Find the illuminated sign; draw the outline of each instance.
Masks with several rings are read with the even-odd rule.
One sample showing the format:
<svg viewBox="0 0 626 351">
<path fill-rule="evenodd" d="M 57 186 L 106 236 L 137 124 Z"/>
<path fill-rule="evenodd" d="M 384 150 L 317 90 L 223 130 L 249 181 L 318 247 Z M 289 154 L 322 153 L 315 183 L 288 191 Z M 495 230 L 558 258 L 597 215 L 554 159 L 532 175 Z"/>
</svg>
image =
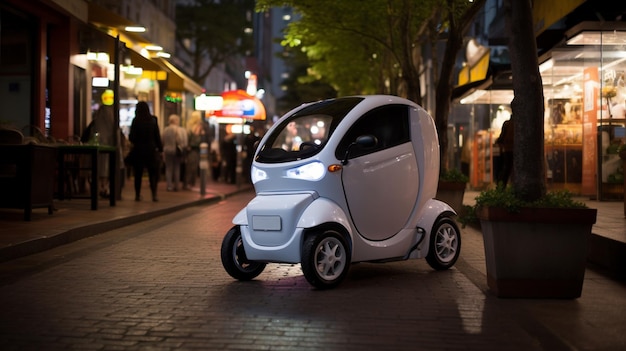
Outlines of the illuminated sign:
<svg viewBox="0 0 626 351">
<path fill-rule="evenodd" d="M 266 120 L 266 114 L 264 106 L 260 100 L 257 97 L 253 96 L 242 90 L 225 91 L 222 95 L 223 101 L 223 105 L 221 109 L 215 111 L 214 115 L 217 117 L 240 117 L 251 120 Z"/>
</svg>

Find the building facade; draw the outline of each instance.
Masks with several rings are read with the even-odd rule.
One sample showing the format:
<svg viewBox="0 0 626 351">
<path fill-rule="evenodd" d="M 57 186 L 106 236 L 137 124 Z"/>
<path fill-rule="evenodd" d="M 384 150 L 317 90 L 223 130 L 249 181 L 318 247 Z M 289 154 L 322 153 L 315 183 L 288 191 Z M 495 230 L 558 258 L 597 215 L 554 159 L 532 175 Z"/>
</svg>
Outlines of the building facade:
<svg viewBox="0 0 626 351">
<path fill-rule="evenodd" d="M 203 88 L 187 76 L 168 59 L 175 51 L 175 5 L 173 1 L 73 0 L 41 0 L 31 1 L 7 0 L 0 3 L 1 28 L 0 93 L 0 124 L 22 130 L 27 135 L 39 134 L 50 140 L 71 142 L 77 138 L 89 123 L 93 112 L 103 103 L 102 95 L 113 90 L 121 129 L 126 132 L 134 115 L 134 105 L 139 100 L 147 101 L 163 125 L 170 113 L 186 115 L 192 112 L 194 96 L 202 93 Z M 135 33 L 130 26 L 145 28 L 145 32 Z"/>
<path fill-rule="evenodd" d="M 556 3 L 542 0 L 532 3 L 538 49 L 539 67 L 543 82 L 545 103 L 544 128 L 546 182 L 550 190 L 567 189 L 574 193 L 604 200 L 621 199 L 624 195 L 622 162 L 617 153 L 619 146 L 626 143 L 626 119 L 624 114 L 626 97 L 626 6 L 610 2 L 573 0 Z M 493 184 L 498 167 L 498 150 L 493 144 L 499 135 L 502 123 L 510 117 L 510 104 L 513 99 L 512 82 L 502 14 L 502 1 L 487 1 L 483 15 L 479 18 L 465 51 L 465 65 L 459 75 L 459 85 L 453 94 L 456 102 L 455 113 L 471 116 L 465 137 L 471 158 L 471 186 L 479 189 Z"/>
</svg>

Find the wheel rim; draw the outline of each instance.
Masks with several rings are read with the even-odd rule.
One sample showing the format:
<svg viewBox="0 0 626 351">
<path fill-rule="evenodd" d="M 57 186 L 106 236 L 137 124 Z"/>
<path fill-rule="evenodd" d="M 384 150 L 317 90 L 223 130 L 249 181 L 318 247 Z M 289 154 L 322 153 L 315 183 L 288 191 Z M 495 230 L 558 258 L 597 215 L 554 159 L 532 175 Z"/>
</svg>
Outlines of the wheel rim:
<svg viewBox="0 0 626 351">
<path fill-rule="evenodd" d="M 448 224 L 443 224 L 438 230 L 436 234 L 435 243 L 435 249 L 437 256 L 441 262 L 447 263 L 452 261 L 455 257 L 457 253 L 458 249 L 458 239 L 456 229 L 452 225 Z"/>
<path fill-rule="evenodd" d="M 256 267 L 256 265 L 248 260 L 244 250 L 242 238 L 240 236 L 236 241 L 235 245 L 233 245 L 233 252 L 232 252 L 235 263 L 241 271 L 245 271 L 245 272 L 254 270 Z"/>
<path fill-rule="evenodd" d="M 346 265 L 347 256 L 341 241 L 333 237 L 329 237 L 321 241 L 316 248 L 316 270 L 321 278 L 327 280 L 333 280 L 339 277 L 343 271 Z"/>
</svg>

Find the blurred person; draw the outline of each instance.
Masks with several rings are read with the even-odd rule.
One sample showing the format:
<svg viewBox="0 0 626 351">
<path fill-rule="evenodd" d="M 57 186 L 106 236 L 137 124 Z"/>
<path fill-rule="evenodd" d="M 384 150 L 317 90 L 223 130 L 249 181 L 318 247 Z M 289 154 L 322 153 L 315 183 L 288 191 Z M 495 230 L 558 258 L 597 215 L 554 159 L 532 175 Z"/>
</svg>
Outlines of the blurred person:
<svg viewBox="0 0 626 351">
<path fill-rule="evenodd" d="M 226 129 L 226 133 L 220 144 L 220 151 L 222 163 L 222 173 L 224 181 L 229 184 L 236 184 L 236 167 L 237 159 L 236 136 L 232 131 L 232 126 L 227 124 Z"/>
<path fill-rule="evenodd" d="M 167 191 L 178 191 L 178 185 L 181 179 L 181 164 L 184 158 L 188 143 L 186 130 L 180 126 L 180 117 L 175 114 L 169 115 L 168 125 L 164 130 L 162 134 L 163 149 L 165 164 L 165 174 L 167 185 Z"/>
<path fill-rule="evenodd" d="M 251 178 L 251 167 L 253 162 L 254 156 L 258 142 L 260 138 L 257 134 L 255 128 L 252 126 L 250 126 L 250 133 L 246 135 L 244 143 L 245 149 L 245 157 L 243 161 L 243 174 L 246 180 L 247 181 L 251 181 L 250 176 Z"/>
<path fill-rule="evenodd" d="M 217 182 L 220 178 L 221 174 L 221 156 L 219 150 L 219 145 L 215 139 L 210 145 L 210 150 L 209 152 L 210 158 L 211 174 L 213 181 Z"/>
<path fill-rule="evenodd" d="M 503 123 L 501 132 L 499 137 L 497 138 L 496 143 L 499 148 L 501 161 L 499 170 L 497 174 L 496 183 L 497 187 L 506 188 L 508 182 L 513 170 L 513 158 L 514 136 L 514 126 L 513 115 L 511 115 L 510 119 Z"/>
<path fill-rule="evenodd" d="M 200 111 L 194 111 L 191 116 L 187 124 L 188 145 L 186 159 L 186 167 L 185 182 L 183 188 L 187 189 L 195 186 L 199 171 L 200 151 L 200 144 L 204 142 L 208 143 L 208 133 L 201 115 Z"/>
<path fill-rule="evenodd" d="M 87 144 L 109 146 L 116 146 L 115 133 L 116 129 L 115 126 L 114 111 L 113 106 L 109 105 L 103 104 L 96 111 L 91 122 L 81 136 L 81 142 Z M 99 185 L 91 184 L 92 187 L 99 186 L 99 195 L 102 197 L 109 197 L 109 154 L 99 154 L 97 158 L 98 166 L 98 181 Z"/>
<path fill-rule="evenodd" d="M 132 122 L 129 135 L 129 140 L 132 144 L 132 148 L 129 158 L 130 163 L 133 167 L 135 194 L 135 201 L 141 201 L 141 188 L 144 169 L 148 170 L 150 188 L 152 193 L 152 199 L 154 202 L 158 201 L 157 194 L 157 185 L 159 178 L 159 173 L 163 150 L 163 146 L 158 124 L 157 118 L 151 114 L 148 103 L 141 101 L 136 104 L 135 117 Z"/>
</svg>

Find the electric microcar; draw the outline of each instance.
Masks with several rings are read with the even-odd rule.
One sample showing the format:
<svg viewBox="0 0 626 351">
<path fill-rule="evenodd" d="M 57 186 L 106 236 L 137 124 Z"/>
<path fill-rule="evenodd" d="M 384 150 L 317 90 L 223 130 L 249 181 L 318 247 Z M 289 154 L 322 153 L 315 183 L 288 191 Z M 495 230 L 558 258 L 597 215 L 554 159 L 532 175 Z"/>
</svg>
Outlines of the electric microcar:
<svg viewBox="0 0 626 351">
<path fill-rule="evenodd" d="M 448 204 L 435 199 L 439 175 L 439 143 L 433 119 L 423 108 L 408 100 L 396 96 L 373 95 L 337 98 L 301 105 L 280 118 L 261 140 L 255 153 L 250 175 L 257 195 L 233 219 L 233 226 L 224 237 L 221 248 L 222 264 L 228 274 L 237 280 L 250 280 L 262 273 L 267 263 L 300 263 L 305 278 L 313 286 L 320 289 L 334 288 L 344 279 L 352 262 L 385 262 L 424 257 L 429 265 L 436 270 L 444 270 L 453 266 L 460 254 L 461 244 L 460 230 L 454 220 L 455 212 Z"/>
</svg>

